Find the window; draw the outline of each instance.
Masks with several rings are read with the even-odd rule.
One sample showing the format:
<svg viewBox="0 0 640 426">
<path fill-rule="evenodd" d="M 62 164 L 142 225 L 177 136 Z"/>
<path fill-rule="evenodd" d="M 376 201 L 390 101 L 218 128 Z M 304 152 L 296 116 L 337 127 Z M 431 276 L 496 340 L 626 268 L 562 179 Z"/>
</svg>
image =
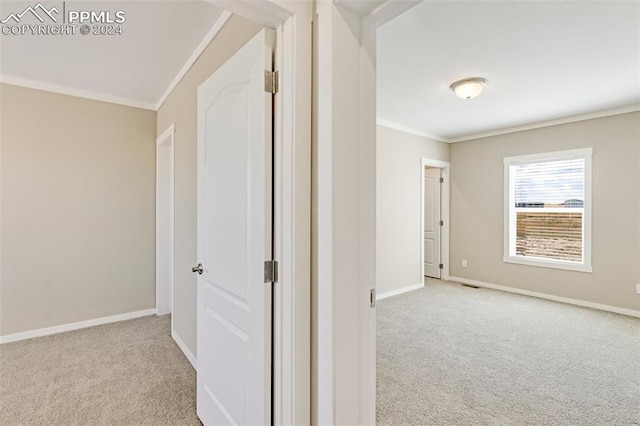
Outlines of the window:
<svg viewBox="0 0 640 426">
<path fill-rule="evenodd" d="M 592 148 L 504 158 L 505 194 L 505 246 L 504 261 L 508 262 L 562 269 L 591 272 L 591 164 Z"/>
</svg>

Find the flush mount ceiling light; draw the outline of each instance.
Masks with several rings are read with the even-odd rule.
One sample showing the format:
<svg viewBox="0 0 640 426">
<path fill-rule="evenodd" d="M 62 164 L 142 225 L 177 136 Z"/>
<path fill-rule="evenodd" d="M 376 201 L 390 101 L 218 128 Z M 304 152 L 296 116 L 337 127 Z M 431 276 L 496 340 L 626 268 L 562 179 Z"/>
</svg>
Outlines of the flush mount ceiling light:
<svg viewBox="0 0 640 426">
<path fill-rule="evenodd" d="M 487 80 L 483 78 L 478 77 L 474 77 L 455 81 L 450 87 L 460 99 L 470 99 L 475 97 L 479 95 L 482 91 L 484 86 L 487 82 Z"/>
</svg>

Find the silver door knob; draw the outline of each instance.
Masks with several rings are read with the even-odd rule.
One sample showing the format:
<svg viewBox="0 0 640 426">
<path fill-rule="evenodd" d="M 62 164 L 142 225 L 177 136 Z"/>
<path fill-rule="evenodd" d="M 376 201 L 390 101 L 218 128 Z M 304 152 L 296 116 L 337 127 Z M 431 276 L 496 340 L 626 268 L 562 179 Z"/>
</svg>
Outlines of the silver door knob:
<svg viewBox="0 0 640 426">
<path fill-rule="evenodd" d="M 197 273 L 201 275 L 202 275 L 204 270 L 203 271 L 203 266 L 200 262 L 196 267 L 192 267 L 192 271 L 193 273 Z"/>
</svg>

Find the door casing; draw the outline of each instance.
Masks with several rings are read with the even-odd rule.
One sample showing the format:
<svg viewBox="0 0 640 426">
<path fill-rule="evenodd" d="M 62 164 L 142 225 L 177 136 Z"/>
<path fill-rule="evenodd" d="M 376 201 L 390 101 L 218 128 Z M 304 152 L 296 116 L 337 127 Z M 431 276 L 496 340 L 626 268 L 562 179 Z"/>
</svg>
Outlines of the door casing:
<svg viewBox="0 0 640 426">
<path fill-rule="evenodd" d="M 359 0 L 315 0 L 314 87 L 317 93 L 313 103 L 314 131 L 314 197 L 317 201 L 314 211 L 314 336 L 313 422 L 320 424 L 376 424 L 376 310 L 370 303 L 371 291 L 375 289 L 376 171 L 376 29 L 423 0 L 389 0 L 382 2 L 366 2 Z"/>
<path fill-rule="evenodd" d="M 174 139 L 175 127 L 173 123 L 156 139 L 156 315 L 164 315 L 173 312 L 174 261 Z M 171 329 L 173 333 L 173 315 L 171 321 Z"/>
</svg>

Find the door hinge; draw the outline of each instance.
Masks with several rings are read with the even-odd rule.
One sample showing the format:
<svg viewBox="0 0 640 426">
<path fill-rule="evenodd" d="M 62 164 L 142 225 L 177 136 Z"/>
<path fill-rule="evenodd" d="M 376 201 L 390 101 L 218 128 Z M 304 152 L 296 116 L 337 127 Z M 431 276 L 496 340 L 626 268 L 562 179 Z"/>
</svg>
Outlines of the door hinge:
<svg viewBox="0 0 640 426">
<path fill-rule="evenodd" d="M 264 283 L 278 283 L 278 262 L 274 260 L 269 261 L 264 261 Z"/>
<path fill-rule="evenodd" d="M 439 180 L 440 183 L 443 183 L 444 182 L 444 178 L 442 177 L 440 177 Z"/>
<path fill-rule="evenodd" d="M 439 265 L 439 269 L 443 269 L 443 265 L 441 262 Z"/>
<path fill-rule="evenodd" d="M 440 220 L 440 226 L 443 226 L 444 225 L 444 221 L 442 220 Z"/>
<path fill-rule="evenodd" d="M 265 91 L 268 93 L 274 94 L 278 93 L 279 88 L 278 81 L 279 74 L 278 71 L 269 71 L 265 70 Z"/>
<path fill-rule="evenodd" d="M 376 306 L 376 289 L 371 289 L 370 292 L 370 307 L 373 308 Z"/>
</svg>

